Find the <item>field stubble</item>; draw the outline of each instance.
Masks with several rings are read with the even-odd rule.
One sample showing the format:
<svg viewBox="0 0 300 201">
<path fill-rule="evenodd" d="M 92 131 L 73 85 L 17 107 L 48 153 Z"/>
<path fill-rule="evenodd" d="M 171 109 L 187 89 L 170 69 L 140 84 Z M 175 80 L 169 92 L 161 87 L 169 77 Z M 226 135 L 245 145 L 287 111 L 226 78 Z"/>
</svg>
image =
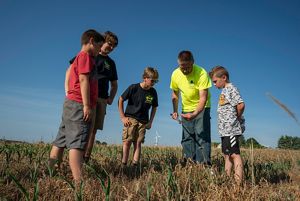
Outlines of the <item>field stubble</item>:
<svg viewBox="0 0 300 201">
<path fill-rule="evenodd" d="M 224 172 L 224 161 L 219 149 L 213 148 L 212 153 L 212 160 L 213 166 L 209 167 L 182 160 L 181 147 L 143 147 L 141 162 L 137 167 L 130 165 L 124 167 L 120 164 L 122 151 L 121 146 L 110 146 L 96 145 L 93 151 L 93 156 L 88 165 L 84 165 L 84 180 L 81 186 L 76 188 L 72 182 L 71 172 L 68 163 L 68 153 L 64 154 L 62 165 L 60 171 L 51 171 L 47 164 L 51 144 L 38 144 L 0 143 L 0 200 L 300 200 L 300 151 L 268 149 L 242 149 L 241 153 L 244 163 L 244 183 L 240 186 L 235 185 L 233 177 L 227 177 Z"/>
</svg>

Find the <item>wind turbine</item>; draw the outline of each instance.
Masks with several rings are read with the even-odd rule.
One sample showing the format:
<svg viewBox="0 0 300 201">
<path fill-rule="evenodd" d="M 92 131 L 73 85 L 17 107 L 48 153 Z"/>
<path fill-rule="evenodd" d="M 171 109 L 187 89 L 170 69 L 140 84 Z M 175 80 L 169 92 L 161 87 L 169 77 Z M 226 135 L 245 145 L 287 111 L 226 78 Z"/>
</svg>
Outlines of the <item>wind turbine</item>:
<svg viewBox="0 0 300 201">
<path fill-rule="evenodd" d="M 155 146 L 159 146 L 158 145 L 159 138 L 162 136 L 159 136 L 158 131 L 156 131 L 155 142 Z"/>
</svg>

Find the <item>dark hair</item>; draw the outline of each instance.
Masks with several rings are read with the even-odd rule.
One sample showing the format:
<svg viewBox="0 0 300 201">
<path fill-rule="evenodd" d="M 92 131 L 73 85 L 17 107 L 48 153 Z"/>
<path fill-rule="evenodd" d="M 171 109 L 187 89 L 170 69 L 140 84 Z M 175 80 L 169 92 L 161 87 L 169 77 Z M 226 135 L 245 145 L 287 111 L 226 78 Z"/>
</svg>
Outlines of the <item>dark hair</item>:
<svg viewBox="0 0 300 201">
<path fill-rule="evenodd" d="M 182 51 L 178 54 L 178 60 L 183 61 L 190 61 L 194 62 L 193 54 L 190 52 L 192 51 L 184 50 Z"/>
<path fill-rule="evenodd" d="M 114 44 L 114 46 L 115 48 L 118 44 L 118 38 L 114 33 L 110 31 L 106 31 L 104 34 L 105 42 L 110 42 Z"/>
<path fill-rule="evenodd" d="M 95 43 L 105 42 L 104 41 L 104 37 L 99 33 L 95 30 L 94 29 L 90 29 L 86 31 L 82 34 L 81 39 L 81 45 L 87 44 L 90 40 L 92 38 L 93 38 Z"/>
<path fill-rule="evenodd" d="M 218 65 L 219 66 L 214 66 L 216 67 L 212 68 L 211 72 L 209 72 L 209 76 L 212 78 L 214 76 L 218 78 L 220 78 L 224 75 L 226 76 L 228 81 L 229 81 L 229 74 L 225 67 Z"/>
</svg>

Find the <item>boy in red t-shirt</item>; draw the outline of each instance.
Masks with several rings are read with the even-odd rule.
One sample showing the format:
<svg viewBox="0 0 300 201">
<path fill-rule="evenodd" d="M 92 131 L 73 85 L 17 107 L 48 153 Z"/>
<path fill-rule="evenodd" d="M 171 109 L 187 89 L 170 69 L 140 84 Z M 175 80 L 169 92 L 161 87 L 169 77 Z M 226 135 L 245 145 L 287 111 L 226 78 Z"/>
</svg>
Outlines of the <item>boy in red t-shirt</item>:
<svg viewBox="0 0 300 201">
<path fill-rule="evenodd" d="M 58 160 L 58 167 L 63 157 L 64 148 L 69 148 L 69 162 L 73 177 L 76 183 L 81 181 L 81 174 L 84 150 L 88 141 L 89 131 L 93 122 L 91 121 L 93 113 L 91 110 L 95 108 L 96 104 L 98 90 L 95 65 L 93 56 L 97 55 L 102 45 L 104 40 L 103 36 L 94 30 L 88 30 L 81 36 L 81 43 L 82 47 L 81 50 L 76 57 L 74 64 L 70 70 L 70 76 L 67 96 L 64 102 L 62 120 L 56 139 L 54 140 L 52 149 L 50 153 L 49 165 L 52 169 Z"/>
</svg>

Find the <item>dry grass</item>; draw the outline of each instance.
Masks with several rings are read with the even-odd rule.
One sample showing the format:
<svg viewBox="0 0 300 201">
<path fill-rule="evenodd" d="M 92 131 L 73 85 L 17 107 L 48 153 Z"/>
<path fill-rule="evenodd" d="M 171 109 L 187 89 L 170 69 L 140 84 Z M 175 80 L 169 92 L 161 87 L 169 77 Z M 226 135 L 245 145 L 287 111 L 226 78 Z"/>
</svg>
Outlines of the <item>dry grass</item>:
<svg viewBox="0 0 300 201">
<path fill-rule="evenodd" d="M 181 161 L 181 147 L 143 147 L 142 161 L 137 169 L 132 166 L 122 167 L 120 162 L 121 156 L 121 146 L 105 146 L 97 145 L 93 151 L 93 157 L 88 166 L 84 166 L 84 179 L 82 190 L 77 192 L 77 198 L 74 190 L 69 183 L 71 179 L 71 174 L 68 164 L 67 153 L 65 155 L 61 170 L 52 174 L 47 167 L 47 163 L 50 145 L 44 144 L 0 144 L 0 179 L 0 200 L 26 200 L 26 194 L 21 192 L 21 186 L 25 189 L 29 200 L 106 200 L 160 200 L 300 200 L 300 181 L 299 177 L 300 161 L 300 151 L 277 150 L 271 149 L 254 150 L 252 157 L 250 150 L 241 150 L 245 166 L 245 180 L 241 187 L 234 184 L 233 178 L 228 178 L 224 173 L 224 162 L 219 149 L 213 149 L 212 156 L 213 167 L 209 168 L 202 165 Z M 12 176 L 16 179 L 14 183 Z M 33 192 L 37 192 L 35 197 Z"/>
</svg>

